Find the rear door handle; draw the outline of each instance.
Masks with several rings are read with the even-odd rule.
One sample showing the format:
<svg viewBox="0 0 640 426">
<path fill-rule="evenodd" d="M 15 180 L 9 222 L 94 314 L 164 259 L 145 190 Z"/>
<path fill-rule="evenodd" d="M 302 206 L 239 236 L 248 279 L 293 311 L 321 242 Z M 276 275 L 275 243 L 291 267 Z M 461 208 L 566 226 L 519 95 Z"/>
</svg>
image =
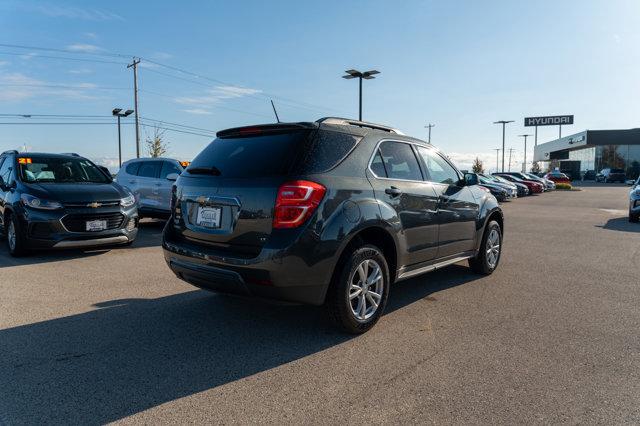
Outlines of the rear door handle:
<svg viewBox="0 0 640 426">
<path fill-rule="evenodd" d="M 385 189 L 385 193 L 393 197 L 396 197 L 402 194 L 402 191 L 396 187 L 395 186 L 391 186 L 390 188 Z"/>
</svg>

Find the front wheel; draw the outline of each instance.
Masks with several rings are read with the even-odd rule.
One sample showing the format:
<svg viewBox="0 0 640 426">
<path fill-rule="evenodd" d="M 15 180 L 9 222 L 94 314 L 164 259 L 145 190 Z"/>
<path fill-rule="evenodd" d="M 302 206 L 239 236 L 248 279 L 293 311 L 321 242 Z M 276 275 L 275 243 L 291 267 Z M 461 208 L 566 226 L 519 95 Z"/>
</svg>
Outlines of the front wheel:
<svg viewBox="0 0 640 426">
<path fill-rule="evenodd" d="M 634 215 L 630 210 L 629 215 L 629 222 L 634 223 L 638 223 L 640 220 L 640 214 L 636 214 Z"/>
<path fill-rule="evenodd" d="M 16 257 L 22 256 L 26 253 L 26 249 L 22 229 L 16 217 L 12 213 L 8 218 L 6 222 L 6 236 L 7 246 L 9 250 L 10 255 Z"/>
<path fill-rule="evenodd" d="M 492 274 L 497 267 L 498 266 L 501 254 L 502 242 L 502 235 L 501 228 L 498 222 L 492 220 L 487 224 L 478 253 L 475 258 L 469 259 L 469 265 L 474 272 L 485 275 Z"/>
<path fill-rule="evenodd" d="M 362 334 L 374 326 L 384 312 L 388 296 L 390 280 L 388 266 L 382 251 L 378 247 L 367 244 L 353 250 L 339 268 L 327 294 L 326 307 L 329 318 L 338 327 L 351 334 Z"/>
</svg>

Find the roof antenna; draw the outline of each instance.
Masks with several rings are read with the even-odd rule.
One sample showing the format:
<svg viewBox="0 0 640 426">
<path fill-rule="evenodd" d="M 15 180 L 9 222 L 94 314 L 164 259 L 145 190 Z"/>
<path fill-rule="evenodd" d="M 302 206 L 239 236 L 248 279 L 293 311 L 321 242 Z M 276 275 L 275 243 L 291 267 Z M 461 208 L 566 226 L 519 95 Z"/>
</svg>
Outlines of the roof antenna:
<svg viewBox="0 0 640 426">
<path fill-rule="evenodd" d="M 271 99 L 270 101 L 275 115 L 276 117 L 277 123 L 281 123 L 281 121 L 279 119 L 278 114 L 275 107 L 273 100 Z"/>
</svg>

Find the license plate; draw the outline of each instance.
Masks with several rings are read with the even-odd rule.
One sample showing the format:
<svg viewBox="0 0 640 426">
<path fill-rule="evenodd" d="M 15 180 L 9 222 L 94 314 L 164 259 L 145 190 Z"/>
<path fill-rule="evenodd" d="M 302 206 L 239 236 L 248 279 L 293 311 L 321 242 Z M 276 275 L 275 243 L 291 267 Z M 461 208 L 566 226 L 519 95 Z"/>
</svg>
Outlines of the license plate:
<svg viewBox="0 0 640 426">
<path fill-rule="evenodd" d="M 220 228 L 221 211 L 221 207 L 205 207 L 199 206 L 197 209 L 196 225 L 209 228 Z"/>
<path fill-rule="evenodd" d="M 86 224 L 86 231 L 101 231 L 107 229 L 107 221 L 103 220 L 95 220 L 91 221 L 87 221 Z"/>
</svg>

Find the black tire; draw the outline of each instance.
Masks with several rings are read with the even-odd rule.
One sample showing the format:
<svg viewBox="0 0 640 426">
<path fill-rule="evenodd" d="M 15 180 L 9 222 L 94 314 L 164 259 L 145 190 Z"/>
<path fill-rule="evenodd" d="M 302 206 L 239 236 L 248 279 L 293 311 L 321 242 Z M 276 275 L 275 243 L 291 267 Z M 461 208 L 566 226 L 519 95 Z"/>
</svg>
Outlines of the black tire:
<svg viewBox="0 0 640 426">
<path fill-rule="evenodd" d="M 339 328 L 348 333 L 359 334 L 366 332 L 375 325 L 384 312 L 388 298 L 390 282 L 388 266 L 382 251 L 374 245 L 366 244 L 351 250 L 346 256 L 343 261 L 339 263 L 332 282 L 329 288 L 325 304 L 330 321 Z M 371 295 L 367 298 L 363 295 L 354 298 L 350 298 L 352 281 L 358 279 L 358 267 L 366 261 L 370 261 L 373 272 L 376 264 L 379 268 L 382 276 L 382 290 L 377 308 L 372 312 L 370 316 L 364 319 L 357 318 L 354 311 L 360 304 L 360 299 L 365 300 L 365 314 L 367 310 L 366 303 L 370 303 L 372 308 Z M 373 291 L 371 294 L 378 294 Z M 353 307 L 354 302 L 357 306 Z"/>
<path fill-rule="evenodd" d="M 489 275 L 493 273 L 498 266 L 500 261 L 502 246 L 502 231 L 498 221 L 492 220 L 487 225 L 484 232 L 481 243 L 480 248 L 476 257 L 469 259 L 469 267 L 476 273 L 484 275 Z M 497 257 L 494 262 L 491 261 L 488 252 L 488 243 L 489 237 L 495 229 L 497 233 L 498 239 L 498 246 Z"/>
<path fill-rule="evenodd" d="M 7 247 L 11 256 L 16 257 L 24 256 L 27 252 L 24 233 L 20 223 L 13 214 L 9 214 L 5 223 L 5 231 Z M 15 236 L 14 238 L 9 237 L 11 232 L 13 232 Z"/>
<path fill-rule="evenodd" d="M 637 223 L 640 222 L 640 215 L 636 214 L 635 216 L 630 210 L 629 215 L 629 222 L 633 223 Z"/>
</svg>

